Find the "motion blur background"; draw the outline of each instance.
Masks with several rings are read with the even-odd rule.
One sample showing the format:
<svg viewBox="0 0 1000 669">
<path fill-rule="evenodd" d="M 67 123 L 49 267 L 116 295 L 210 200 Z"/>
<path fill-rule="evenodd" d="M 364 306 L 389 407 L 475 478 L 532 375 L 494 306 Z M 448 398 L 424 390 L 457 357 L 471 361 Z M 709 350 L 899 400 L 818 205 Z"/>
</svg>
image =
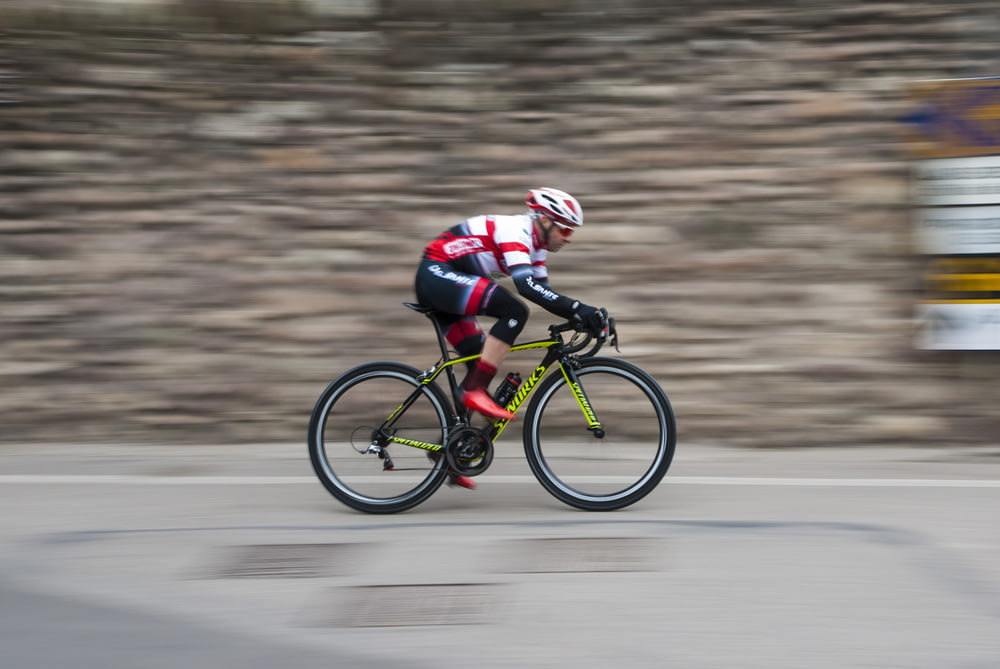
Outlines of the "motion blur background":
<svg viewBox="0 0 1000 669">
<path fill-rule="evenodd" d="M 1000 74 L 999 18 L 994 1 L 908 2 L 576 0 L 88 0 L 45 2 L 6 0 L 0 6 L 0 289 L 3 294 L 0 441 L 225 443 L 302 441 L 312 403 L 331 377 L 362 360 L 394 359 L 425 367 L 436 358 L 430 326 L 399 303 L 411 299 L 411 276 L 424 242 L 444 228 L 477 213 L 520 213 L 527 188 L 548 185 L 576 194 L 586 209 L 587 225 L 551 263 L 554 288 L 607 308 L 620 320 L 622 355 L 653 372 L 672 398 L 684 442 L 761 446 L 894 443 L 968 444 L 994 441 L 999 428 L 995 354 L 918 351 L 913 310 L 920 297 L 920 260 L 912 246 L 909 136 L 901 119 L 913 110 L 913 81 Z M 552 318 L 536 308 L 524 337 L 540 336 Z"/>
</svg>

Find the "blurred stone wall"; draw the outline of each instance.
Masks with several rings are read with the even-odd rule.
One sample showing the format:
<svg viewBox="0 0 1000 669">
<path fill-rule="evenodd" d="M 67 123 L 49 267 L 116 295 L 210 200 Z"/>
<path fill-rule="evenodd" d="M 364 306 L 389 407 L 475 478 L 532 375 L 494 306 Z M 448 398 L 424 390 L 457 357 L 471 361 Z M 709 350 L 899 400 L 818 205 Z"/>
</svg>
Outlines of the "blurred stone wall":
<svg viewBox="0 0 1000 669">
<path fill-rule="evenodd" d="M 620 320 L 622 355 L 654 373 L 674 401 L 682 442 L 766 446 L 887 443 L 995 443 L 997 387 L 993 354 L 931 354 L 914 350 L 913 306 L 919 298 L 919 263 L 910 246 L 908 156 L 899 118 L 909 110 L 908 84 L 916 80 L 1000 74 L 995 38 L 1000 22 L 994 2 L 698 2 L 515 0 L 489 2 L 317 0 L 297 2 L 9 2 L 1 6 L 0 87 L 0 289 L 3 299 L 0 411 L 3 441 L 283 442 L 303 440 L 312 403 L 331 377 L 362 361 L 393 358 L 426 368 L 435 358 L 430 326 L 399 303 L 411 298 L 411 275 L 424 242 L 443 228 L 477 213 L 519 213 L 526 188 L 546 184 L 575 193 L 586 207 L 587 225 L 550 264 L 554 287 L 586 302 L 604 305 Z M 551 318 L 537 307 L 524 337 L 541 335 Z"/>
</svg>

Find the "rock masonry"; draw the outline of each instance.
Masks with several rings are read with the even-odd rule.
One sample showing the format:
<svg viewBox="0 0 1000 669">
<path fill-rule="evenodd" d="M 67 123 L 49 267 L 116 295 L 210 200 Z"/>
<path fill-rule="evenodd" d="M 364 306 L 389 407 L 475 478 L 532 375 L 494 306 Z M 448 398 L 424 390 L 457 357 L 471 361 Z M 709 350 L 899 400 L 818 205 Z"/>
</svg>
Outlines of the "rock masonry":
<svg viewBox="0 0 1000 669">
<path fill-rule="evenodd" d="M 318 0 L 310 2 L 53 2 L 44 6 L 15 0 L 0 8 L 0 182 L 3 441 L 303 442 L 313 401 L 331 378 L 359 362 L 390 358 L 426 368 L 436 357 L 430 326 L 400 304 L 411 298 L 411 275 L 424 242 L 449 224 L 478 213 L 519 213 L 526 188 L 546 184 L 575 193 L 586 207 L 587 225 L 550 264 L 554 287 L 586 302 L 606 306 L 619 321 L 622 355 L 653 373 L 675 403 L 681 445 L 707 442 L 763 447 L 885 443 L 996 444 L 997 361 L 992 353 L 945 354 L 915 351 L 913 312 L 920 295 L 920 262 L 910 242 L 909 155 L 900 119 L 912 105 L 908 85 L 917 80 L 1000 74 L 995 38 L 1000 22 L 993 2 L 692 2 L 684 3 L 529 0 L 487 2 Z M 540 336 L 551 319 L 536 307 L 524 337 Z"/>
</svg>

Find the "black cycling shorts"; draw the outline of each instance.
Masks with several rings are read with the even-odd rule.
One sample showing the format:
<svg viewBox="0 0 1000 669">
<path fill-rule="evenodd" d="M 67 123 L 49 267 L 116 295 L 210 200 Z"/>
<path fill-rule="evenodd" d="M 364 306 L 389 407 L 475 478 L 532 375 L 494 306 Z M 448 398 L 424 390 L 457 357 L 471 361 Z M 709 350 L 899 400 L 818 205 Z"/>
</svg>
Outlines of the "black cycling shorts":
<svg viewBox="0 0 1000 669">
<path fill-rule="evenodd" d="M 465 323 L 458 329 L 467 336 L 470 330 L 469 319 L 474 320 L 476 315 L 486 315 L 498 318 L 489 333 L 511 346 L 524 327 L 529 312 L 525 305 L 505 288 L 486 278 L 462 272 L 443 262 L 424 259 L 419 266 L 415 279 L 415 291 L 418 302 L 439 311 L 438 319 L 447 332 L 456 324 Z"/>
</svg>

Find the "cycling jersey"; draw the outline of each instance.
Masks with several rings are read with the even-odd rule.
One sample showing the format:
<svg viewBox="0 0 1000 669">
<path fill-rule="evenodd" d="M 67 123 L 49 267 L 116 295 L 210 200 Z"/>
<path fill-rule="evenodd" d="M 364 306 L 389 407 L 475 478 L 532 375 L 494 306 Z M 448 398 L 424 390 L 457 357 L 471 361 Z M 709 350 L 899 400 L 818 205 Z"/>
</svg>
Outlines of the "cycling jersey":
<svg viewBox="0 0 1000 669">
<path fill-rule="evenodd" d="M 425 248 L 423 265 L 440 278 L 445 278 L 449 269 L 464 274 L 496 281 L 506 276 L 512 277 L 519 294 L 561 317 L 570 319 L 579 303 L 553 291 L 549 285 L 546 261 L 548 252 L 537 235 L 531 215 L 492 215 L 473 217 L 445 231 Z M 428 260 L 446 265 L 447 269 L 439 267 L 437 272 Z"/>
<path fill-rule="evenodd" d="M 477 216 L 452 227 L 430 243 L 425 250 L 424 257 L 447 263 L 463 272 L 496 280 L 510 275 L 509 267 L 530 264 L 535 278 L 545 279 L 547 273 L 545 267 L 547 252 L 541 245 L 534 231 L 532 220 L 528 215 L 507 216 Z"/>
</svg>

